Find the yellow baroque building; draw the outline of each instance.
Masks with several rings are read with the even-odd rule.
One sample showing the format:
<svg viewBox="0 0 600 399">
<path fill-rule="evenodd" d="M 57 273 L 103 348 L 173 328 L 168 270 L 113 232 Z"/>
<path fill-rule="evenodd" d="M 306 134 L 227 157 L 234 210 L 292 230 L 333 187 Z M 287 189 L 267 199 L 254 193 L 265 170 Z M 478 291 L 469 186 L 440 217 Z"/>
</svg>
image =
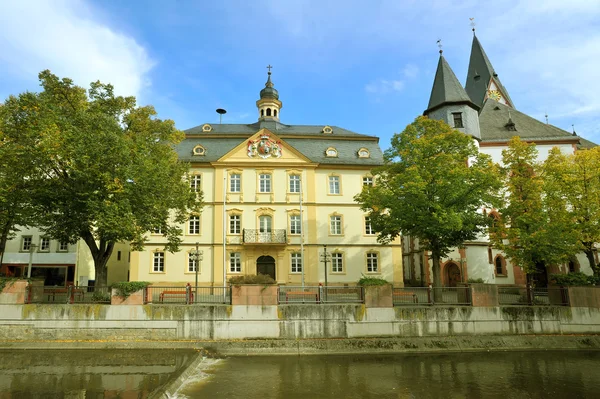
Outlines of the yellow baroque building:
<svg viewBox="0 0 600 399">
<path fill-rule="evenodd" d="M 269 73 L 268 79 L 257 103 L 259 121 L 252 124 L 206 124 L 187 130 L 185 139 L 177 148 L 180 159 L 190 163 L 189 181 L 192 188 L 203 193 L 204 206 L 201 214 L 191 216 L 184 228 L 183 243 L 179 252 L 171 253 L 164 251 L 166 240 L 160 231 L 150 232 L 145 250 L 131 253 L 130 280 L 150 281 L 155 285 L 171 285 L 194 284 L 197 266 L 199 284 L 205 286 L 222 286 L 224 280 L 239 275 L 268 274 L 280 284 L 300 285 L 303 279 L 307 286 L 326 282 L 330 285 L 355 284 L 362 275 L 381 277 L 397 285 L 403 285 L 402 258 L 400 240 L 384 245 L 379 244 L 367 218 L 353 198 L 363 187 L 374 183 L 370 170 L 383 163 L 383 156 L 376 137 L 356 133 L 336 126 L 288 125 L 279 122 L 282 105 Z M 201 260 L 195 260 L 196 247 L 201 254 Z M 327 268 L 323 260 L 326 251 Z"/>
</svg>

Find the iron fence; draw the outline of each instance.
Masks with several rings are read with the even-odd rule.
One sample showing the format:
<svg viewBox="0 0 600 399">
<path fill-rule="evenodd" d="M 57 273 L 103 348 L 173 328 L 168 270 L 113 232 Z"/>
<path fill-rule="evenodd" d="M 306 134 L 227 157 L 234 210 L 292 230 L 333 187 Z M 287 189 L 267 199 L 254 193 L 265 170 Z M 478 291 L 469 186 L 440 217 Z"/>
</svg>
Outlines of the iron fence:
<svg viewBox="0 0 600 399">
<path fill-rule="evenodd" d="M 500 305 L 514 305 L 537 306 L 569 306 L 569 298 L 568 289 L 564 287 L 556 287 L 538 288 L 523 286 L 512 286 L 508 287 L 498 287 L 498 300 Z"/>
<path fill-rule="evenodd" d="M 56 303 L 65 304 L 86 303 L 111 304 L 111 291 L 109 287 L 81 286 L 35 286 L 29 285 L 27 288 L 27 294 L 26 299 L 27 303 Z"/>
<path fill-rule="evenodd" d="M 471 291 L 470 287 L 395 287 L 393 290 L 393 302 L 394 306 L 417 305 L 442 305 L 465 306 L 471 305 Z"/>
<path fill-rule="evenodd" d="M 346 287 L 342 286 L 307 286 L 303 287 L 297 286 L 280 286 L 278 290 L 279 303 L 283 304 L 306 303 L 310 304 L 333 303 L 364 303 L 364 299 L 363 288 L 359 286 Z"/>
<path fill-rule="evenodd" d="M 156 304 L 204 304 L 208 303 L 227 304 L 231 303 L 231 287 L 200 287 L 196 288 L 188 285 L 186 286 L 150 286 L 146 288 L 145 302 Z"/>
<path fill-rule="evenodd" d="M 285 229 L 274 229 L 268 232 L 257 229 L 243 229 L 243 243 L 250 244 L 260 243 L 283 244 L 287 243 L 287 234 Z"/>
</svg>

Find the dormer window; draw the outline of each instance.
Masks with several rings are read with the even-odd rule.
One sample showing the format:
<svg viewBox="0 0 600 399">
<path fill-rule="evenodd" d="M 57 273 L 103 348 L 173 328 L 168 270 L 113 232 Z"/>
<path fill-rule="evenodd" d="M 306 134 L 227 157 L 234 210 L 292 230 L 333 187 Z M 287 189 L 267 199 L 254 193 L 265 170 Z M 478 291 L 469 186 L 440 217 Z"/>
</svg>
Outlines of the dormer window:
<svg viewBox="0 0 600 399">
<path fill-rule="evenodd" d="M 454 112 L 456 113 L 452 113 L 454 125 L 455 128 L 464 128 L 462 116 L 462 113 L 460 112 Z"/>
<path fill-rule="evenodd" d="M 206 132 L 205 133 L 212 131 L 212 126 L 209 124 L 204 124 L 202 127 L 202 132 Z"/>
<path fill-rule="evenodd" d="M 369 150 L 365 148 L 362 148 L 358 150 L 358 154 L 357 152 L 359 158 L 369 158 L 370 156 Z"/>
<path fill-rule="evenodd" d="M 331 134 L 333 131 L 333 129 L 329 126 L 325 126 L 322 131 L 325 134 Z"/>
<path fill-rule="evenodd" d="M 206 152 L 206 150 L 202 145 L 198 145 L 193 148 L 193 155 L 196 156 L 204 156 Z"/>
<path fill-rule="evenodd" d="M 327 157 L 337 157 L 338 155 L 338 154 L 337 150 L 333 147 L 329 147 L 326 151 L 325 153 Z"/>
</svg>

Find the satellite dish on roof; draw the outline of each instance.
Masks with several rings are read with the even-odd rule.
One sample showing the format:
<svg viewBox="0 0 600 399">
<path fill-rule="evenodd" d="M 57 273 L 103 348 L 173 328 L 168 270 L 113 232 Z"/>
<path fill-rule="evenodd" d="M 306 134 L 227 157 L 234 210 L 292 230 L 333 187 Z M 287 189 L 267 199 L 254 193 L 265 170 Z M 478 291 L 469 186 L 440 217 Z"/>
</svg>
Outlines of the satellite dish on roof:
<svg viewBox="0 0 600 399">
<path fill-rule="evenodd" d="M 219 108 L 215 110 L 217 111 L 216 112 L 220 115 L 220 125 L 222 121 L 222 115 L 227 113 L 227 111 L 225 109 Z"/>
</svg>

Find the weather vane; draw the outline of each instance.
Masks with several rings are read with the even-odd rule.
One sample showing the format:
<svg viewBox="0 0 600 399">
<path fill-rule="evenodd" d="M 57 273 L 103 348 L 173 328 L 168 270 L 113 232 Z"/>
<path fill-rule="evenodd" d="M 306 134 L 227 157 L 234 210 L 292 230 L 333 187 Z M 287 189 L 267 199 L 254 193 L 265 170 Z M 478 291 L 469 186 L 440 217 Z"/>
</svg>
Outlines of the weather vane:
<svg viewBox="0 0 600 399">
<path fill-rule="evenodd" d="M 441 54 L 443 53 L 442 46 L 443 48 L 442 43 L 442 39 L 438 39 L 436 43 L 439 48 L 439 53 Z"/>
<path fill-rule="evenodd" d="M 470 18 L 468 19 L 472 22 L 470 22 L 470 25 L 472 28 L 473 33 L 475 34 L 475 28 L 476 24 L 475 22 L 475 18 L 473 17 L 474 18 Z"/>
</svg>

